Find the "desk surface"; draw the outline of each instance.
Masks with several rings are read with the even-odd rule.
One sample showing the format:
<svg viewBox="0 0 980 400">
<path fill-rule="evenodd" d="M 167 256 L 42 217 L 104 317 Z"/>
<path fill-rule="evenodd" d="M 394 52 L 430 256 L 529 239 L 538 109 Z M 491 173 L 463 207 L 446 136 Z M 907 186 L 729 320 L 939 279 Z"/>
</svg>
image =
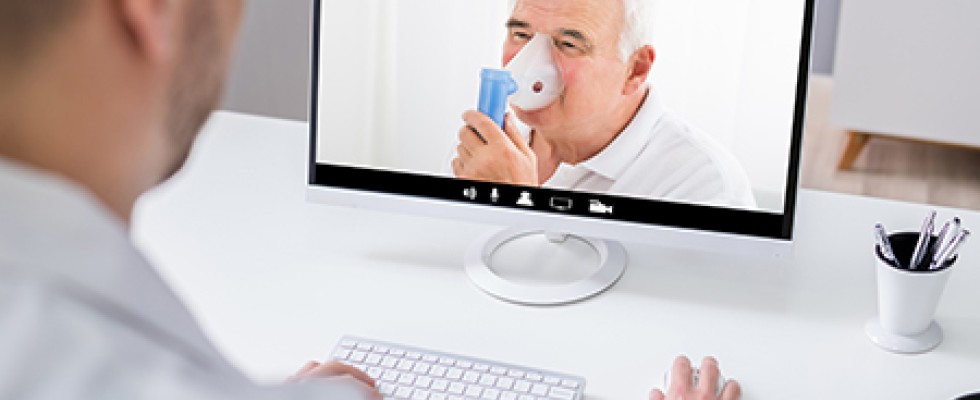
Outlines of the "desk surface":
<svg viewBox="0 0 980 400">
<path fill-rule="evenodd" d="M 880 220 L 892 229 L 918 229 L 927 206 L 809 191 L 800 192 L 796 256 L 790 260 L 762 259 L 625 243 L 631 261 L 623 278 L 610 291 L 577 305 L 539 308 L 511 305 L 486 296 L 469 282 L 460 263 L 465 249 L 474 238 L 496 227 L 306 203 L 307 124 L 219 112 L 206 129 L 184 172 L 140 201 L 134 229 L 136 240 L 195 314 L 221 351 L 248 374 L 261 382 L 278 382 L 308 360 L 324 358 L 341 335 L 351 334 L 579 374 L 588 378 L 587 399 L 645 399 L 677 354 L 718 356 L 725 375 L 742 382 L 746 399 L 950 399 L 980 387 L 980 244 L 966 245 L 936 313 L 947 339 L 931 353 L 913 356 L 890 354 L 873 345 L 863 332 L 864 322 L 876 313 L 872 225 Z M 980 213 L 939 208 L 940 218 L 962 215 L 966 225 L 980 228 Z"/>
</svg>

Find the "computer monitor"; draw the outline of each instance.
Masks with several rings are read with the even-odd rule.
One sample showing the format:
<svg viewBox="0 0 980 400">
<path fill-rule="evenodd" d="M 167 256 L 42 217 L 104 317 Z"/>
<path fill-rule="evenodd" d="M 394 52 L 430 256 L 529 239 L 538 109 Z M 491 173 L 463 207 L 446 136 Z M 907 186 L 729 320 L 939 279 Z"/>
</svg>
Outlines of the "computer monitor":
<svg viewBox="0 0 980 400">
<path fill-rule="evenodd" d="M 570 303 L 600 293 L 618 280 L 629 258 L 618 241 L 778 256 L 791 253 L 810 52 L 814 0 L 368 0 L 364 1 L 316 0 L 313 6 L 309 180 L 308 198 L 313 201 L 487 223 L 509 228 L 474 245 L 464 260 L 468 274 L 479 287 L 500 298 L 526 304 Z M 503 107 L 510 119 L 491 122 L 482 103 L 492 88 L 505 90 Z M 504 85 L 487 88 L 488 79 L 502 73 Z M 563 266 L 590 259 L 591 267 Z"/>
</svg>

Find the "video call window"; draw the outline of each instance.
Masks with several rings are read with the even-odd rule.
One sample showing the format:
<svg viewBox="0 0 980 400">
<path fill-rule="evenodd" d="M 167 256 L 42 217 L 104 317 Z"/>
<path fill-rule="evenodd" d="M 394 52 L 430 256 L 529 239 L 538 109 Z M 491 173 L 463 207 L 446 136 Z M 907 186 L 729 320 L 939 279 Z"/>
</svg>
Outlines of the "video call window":
<svg viewBox="0 0 980 400">
<path fill-rule="evenodd" d="M 542 20 L 534 10 L 515 9 L 510 0 L 372 0 L 364 1 L 322 1 L 320 14 L 316 163 L 456 179 L 453 163 L 458 154 L 464 112 L 477 109 L 483 68 L 500 68 L 536 34 L 545 34 L 552 49 L 551 65 L 558 69 L 564 88 L 561 98 L 543 110 L 529 111 L 510 106 L 523 140 L 562 144 L 568 154 L 586 154 L 577 164 L 561 163 L 540 187 L 637 198 L 722 206 L 782 214 L 792 167 L 792 142 L 802 114 L 798 109 L 801 47 L 805 0 L 646 0 L 636 15 L 643 33 L 640 42 L 651 47 L 656 55 L 644 86 L 648 88 L 624 129 L 611 132 L 612 139 L 595 153 L 595 146 L 574 147 L 585 140 L 562 141 L 563 134 L 580 136 L 582 123 L 604 126 L 603 119 L 616 117 L 604 109 L 610 90 L 583 90 L 604 70 L 583 68 L 590 60 L 623 52 L 608 47 L 603 35 L 569 15 L 567 21 Z M 616 2 L 583 2 L 615 6 Z M 597 136 L 611 133 L 598 129 Z"/>
</svg>

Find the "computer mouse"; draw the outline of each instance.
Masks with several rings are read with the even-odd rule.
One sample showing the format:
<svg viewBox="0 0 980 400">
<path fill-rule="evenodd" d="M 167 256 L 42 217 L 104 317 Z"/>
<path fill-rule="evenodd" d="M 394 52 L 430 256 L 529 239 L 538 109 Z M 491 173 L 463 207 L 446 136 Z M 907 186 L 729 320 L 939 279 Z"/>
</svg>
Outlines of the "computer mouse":
<svg viewBox="0 0 980 400">
<path fill-rule="evenodd" d="M 671 376 L 671 371 L 669 368 L 668 371 L 664 374 L 663 391 L 666 394 L 670 388 Z M 723 375 L 719 373 L 716 391 L 716 396 L 720 396 L 724 385 L 726 381 Z M 697 387 L 700 373 L 699 368 L 694 367 L 692 373 L 692 378 L 693 386 Z"/>
</svg>

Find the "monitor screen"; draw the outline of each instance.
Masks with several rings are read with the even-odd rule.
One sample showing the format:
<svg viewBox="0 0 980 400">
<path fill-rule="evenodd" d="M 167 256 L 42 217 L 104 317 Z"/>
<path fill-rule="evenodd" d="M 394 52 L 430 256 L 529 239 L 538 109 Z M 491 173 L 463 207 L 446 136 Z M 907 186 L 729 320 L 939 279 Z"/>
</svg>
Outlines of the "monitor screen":
<svg viewBox="0 0 980 400">
<path fill-rule="evenodd" d="M 594 222 L 612 222 L 635 227 L 661 227 L 791 241 L 804 116 L 813 0 L 565 0 L 373 0 L 361 1 L 323 0 L 314 2 L 310 179 L 311 187 L 443 206 L 466 205 L 505 215 L 575 220 L 579 227 Z M 488 96 L 488 75 L 508 72 L 500 122 L 480 110 Z"/>
</svg>

